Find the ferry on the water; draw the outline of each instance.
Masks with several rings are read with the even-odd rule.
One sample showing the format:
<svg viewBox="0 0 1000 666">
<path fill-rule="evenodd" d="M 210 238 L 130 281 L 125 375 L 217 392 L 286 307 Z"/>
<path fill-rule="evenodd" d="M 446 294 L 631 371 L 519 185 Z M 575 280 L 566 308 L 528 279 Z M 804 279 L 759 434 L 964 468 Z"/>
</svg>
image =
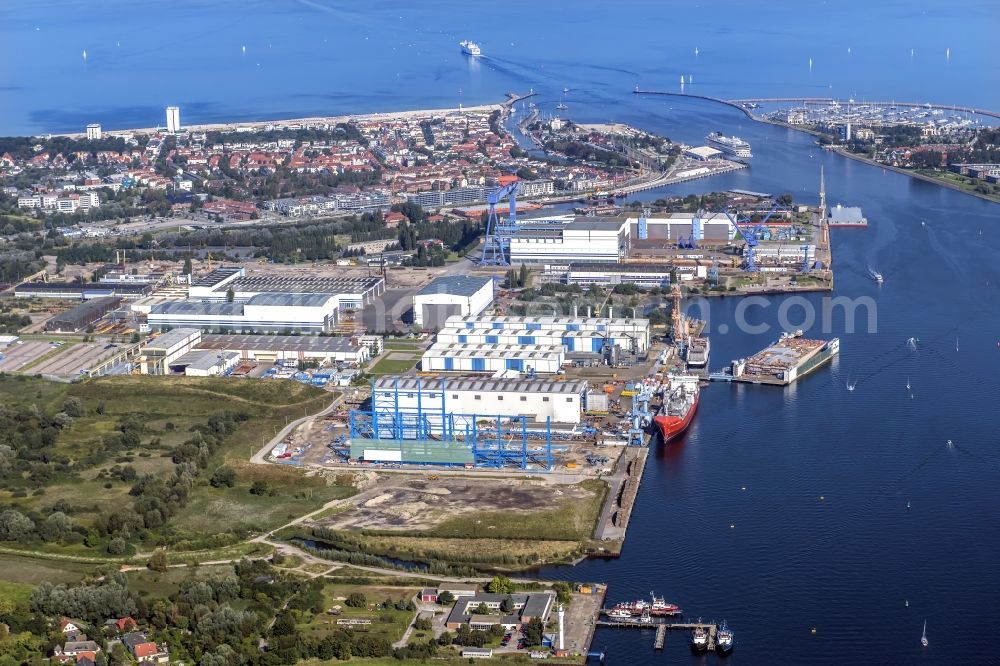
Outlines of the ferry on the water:
<svg viewBox="0 0 1000 666">
<path fill-rule="evenodd" d="M 463 54 L 476 57 L 481 56 L 481 47 L 476 43 L 469 40 L 465 40 L 460 43 Z"/>
</svg>

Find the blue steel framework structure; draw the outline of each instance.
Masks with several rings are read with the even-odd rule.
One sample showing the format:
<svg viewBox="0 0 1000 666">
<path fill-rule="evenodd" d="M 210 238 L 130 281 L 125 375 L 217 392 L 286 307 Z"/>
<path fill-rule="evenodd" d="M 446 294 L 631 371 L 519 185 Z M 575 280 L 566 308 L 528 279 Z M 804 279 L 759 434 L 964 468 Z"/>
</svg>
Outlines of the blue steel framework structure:
<svg viewBox="0 0 1000 666">
<path fill-rule="evenodd" d="M 519 183 L 515 181 L 488 194 L 488 215 L 486 235 L 480 265 L 510 266 L 510 237 L 516 229 L 516 195 Z M 505 221 L 500 219 L 496 210 L 496 205 L 505 197 L 509 197 L 509 216 Z"/>
<path fill-rule="evenodd" d="M 772 208 L 758 221 L 754 221 L 752 216 L 742 215 L 737 211 L 724 210 L 724 213 L 737 232 L 744 238 L 746 245 L 744 252 L 744 269 L 748 272 L 758 272 L 760 268 L 756 265 L 754 250 L 759 243 L 758 235 L 762 232 L 768 220 L 778 211 L 787 211 L 787 209 L 775 203 Z"/>
<path fill-rule="evenodd" d="M 369 410 L 352 410 L 349 415 L 350 435 L 352 439 L 391 440 L 399 441 L 414 440 L 432 444 L 437 441 L 452 445 L 461 443 L 471 451 L 474 465 L 478 467 L 500 468 L 513 467 L 527 469 L 529 464 L 539 465 L 545 470 L 552 470 L 552 439 L 551 418 L 547 418 L 543 429 L 529 428 L 527 418 L 522 415 L 492 414 L 488 415 L 455 413 L 448 411 L 446 381 L 442 377 L 440 388 L 434 390 L 424 406 L 425 390 L 418 384 L 416 390 L 406 389 L 405 393 L 416 393 L 417 405 L 416 409 L 400 407 L 398 381 L 394 381 L 392 390 L 376 389 L 374 379 Z M 444 461 L 435 464 L 451 464 Z"/>
</svg>

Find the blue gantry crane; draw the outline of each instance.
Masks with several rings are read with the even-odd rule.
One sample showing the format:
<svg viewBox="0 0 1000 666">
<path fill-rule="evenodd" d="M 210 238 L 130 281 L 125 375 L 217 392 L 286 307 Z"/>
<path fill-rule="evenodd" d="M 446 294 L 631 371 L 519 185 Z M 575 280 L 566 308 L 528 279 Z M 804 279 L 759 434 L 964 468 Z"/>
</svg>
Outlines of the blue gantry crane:
<svg viewBox="0 0 1000 666">
<path fill-rule="evenodd" d="M 776 202 L 769 211 L 758 221 L 754 222 L 752 216 L 741 216 L 737 210 L 724 210 L 724 213 L 738 234 L 744 238 L 746 245 L 744 252 L 744 269 L 748 272 L 758 272 L 759 268 L 755 262 L 755 250 L 768 220 L 777 212 L 788 210 Z"/>
<path fill-rule="evenodd" d="M 499 188 L 488 195 L 488 215 L 485 241 L 480 265 L 489 266 L 510 266 L 510 238 L 516 228 L 516 195 L 519 185 L 519 181 L 513 181 L 507 185 Z M 502 220 L 497 213 L 496 206 L 504 197 L 509 198 L 509 214 L 506 220 Z"/>
</svg>

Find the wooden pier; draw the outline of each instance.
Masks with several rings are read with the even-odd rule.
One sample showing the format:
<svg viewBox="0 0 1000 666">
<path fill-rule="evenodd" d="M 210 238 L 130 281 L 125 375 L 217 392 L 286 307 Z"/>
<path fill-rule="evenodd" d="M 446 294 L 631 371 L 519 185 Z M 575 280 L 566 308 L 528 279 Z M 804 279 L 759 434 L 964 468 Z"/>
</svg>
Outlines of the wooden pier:
<svg viewBox="0 0 1000 666">
<path fill-rule="evenodd" d="M 665 635 L 667 631 L 679 630 L 684 631 L 691 631 L 697 628 L 702 628 L 708 632 L 708 642 L 707 649 L 715 652 L 718 627 L 714 622 L 687 622 L 659 621 L 655 619 L 651 622 L 645 622 L 621 620 L 600 620 L 596 622 L 597 626 L 616 628 L 656 629 L 656 637 L 654 643 L 654 649 L 662 649 L 665 642 Z"/>
</svg>

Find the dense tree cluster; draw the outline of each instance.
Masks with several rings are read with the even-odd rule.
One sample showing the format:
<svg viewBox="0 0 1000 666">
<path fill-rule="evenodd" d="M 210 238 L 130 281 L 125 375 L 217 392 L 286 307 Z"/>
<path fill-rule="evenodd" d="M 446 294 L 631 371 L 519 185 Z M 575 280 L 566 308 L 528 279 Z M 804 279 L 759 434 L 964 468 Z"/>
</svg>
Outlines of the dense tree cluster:
<svg viewBox="0 0 1000 666">
<path fill-rule="evenodd" d="M 116 573 L 107 576 L 103 582 L 96 584 L 84 584 L 75 586 L 57 585 L 44 581 L 33 591 L 29 599 L 29 609 L 33 612 L 51 617 L 67 616 L 84 620 L 93 623 L 101 623 L 108 617 L 132 616 L 137 613 L 138 608 L 135 599 L 129 589 L 124 574 Z"/>
<path fill-rule="evenodd" d="M 63 136 L 44 137 L 0 137 L 0 154 L 9 153 L 17 159 L 25 160 L 36 156 L 35 146 L 40 145 L 43 152 L 47 152 L 53 156 L 61 153 L 67 160 L 72 161 L 76 159 L 76 153 L 81 152 L 89 153 L 94 157 L 98 152 L 111 151 L 120 153 L 133 149 L 123 138 L 109 136 L 101 139 L 75 139 Z M 140 150 L 146 145 L 148 137 L 140 136 L 138 146 Z"/>
<path fill-rule="evenodd" d="M 557 139 L 550 139 L 544 143 L 545 150 L 562 154 L 572 159 L 598 163 L 613 168 L 622 168 L 631 166 L 631 162 L 626 156 L 587 144 L 581 141 Z"/>
</svg>

